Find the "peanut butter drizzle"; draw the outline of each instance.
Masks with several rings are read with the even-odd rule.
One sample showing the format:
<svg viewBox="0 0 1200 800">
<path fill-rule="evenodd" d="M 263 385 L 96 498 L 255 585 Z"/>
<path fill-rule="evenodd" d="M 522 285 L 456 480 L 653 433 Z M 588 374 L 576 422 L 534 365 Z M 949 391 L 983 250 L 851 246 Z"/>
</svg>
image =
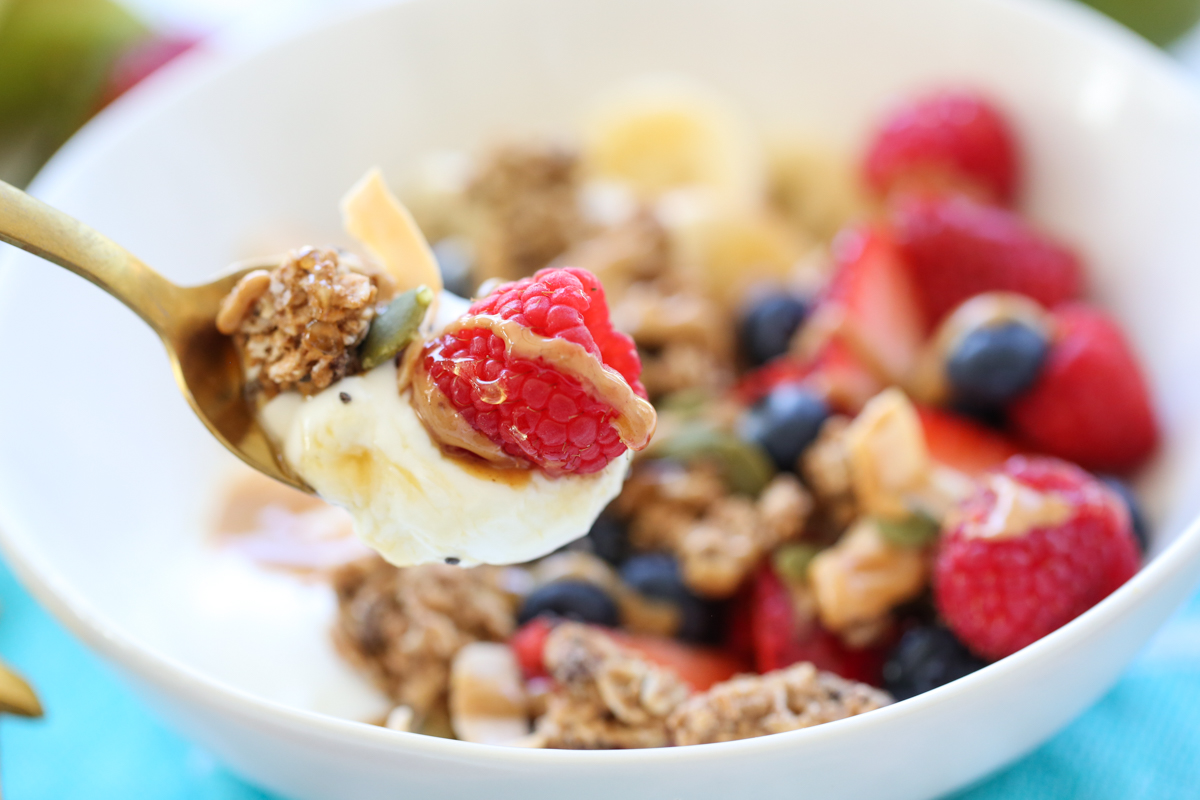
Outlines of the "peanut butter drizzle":
<svg viewBox="0 0 1200 800">
<path fill-rule="evenodd" d="M 587 352 L 582 345 L 567 340 L 540 336 L 519 323 L 489 315 L 482 315 L 458 319 L 445 328 L 444 333 L 451 334 L 470 329 L 486 329 L 505 341 L 507 356 L 530 360 L 542 360 L 573 376 L 596 398 L 610 405 L 618 414 L 612 423 L 623 443 L 632 450 L 639 451 L 648 445 L 657 424 L 656 411 L 650 403 L 637 395 L 621 375 Z"/>
<path fill-rule="evenodd" d="M 998 474 L 987 477 L 987 484 L 996 494 L 995 506 L 986 518 L 965 528 L 966 535 L 981 538 L 999 540 L 1018 537 L 1036 528 L 1051 527 L 1063 524 L 1072 517 L 1074 510 L 1067 499 L 1055 492 L 1041 492 L 1026 486 L 1007 476 Z"/>
<path fill-rule="evenodd" d="M 430 379 L 428 373 L 419 363 L 425 349 L 422 342 L 414 342 L 409 345 L 399 372 L 399 388 L 402 393 L 407 385 L 411 385 L 414 410 L 438 443 L 444 448 L 458 448 L 472 453 L 494 466 L 502 469 L 529 468 L 529 463 L 508 455 L 501 447 L 473 428 Z"/>
</svg>

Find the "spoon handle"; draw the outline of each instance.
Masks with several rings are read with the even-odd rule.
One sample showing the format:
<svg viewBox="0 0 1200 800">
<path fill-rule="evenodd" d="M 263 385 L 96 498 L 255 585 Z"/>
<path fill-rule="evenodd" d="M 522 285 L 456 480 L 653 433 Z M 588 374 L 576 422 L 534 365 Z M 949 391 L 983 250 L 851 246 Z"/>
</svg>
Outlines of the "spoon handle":
<svg viewBox="0 0 1200 800">
<path fill-rule="evenodd" d="M 0 241 L 6 242 L 59 265 L 92 282 L 119 300 L 136 313 L 161 336 L 168 337 L 173 325 L 172 309 L 177 307 L 181 289 L 115 243 L 77 220 L 0 180 Z"/>
</svg>

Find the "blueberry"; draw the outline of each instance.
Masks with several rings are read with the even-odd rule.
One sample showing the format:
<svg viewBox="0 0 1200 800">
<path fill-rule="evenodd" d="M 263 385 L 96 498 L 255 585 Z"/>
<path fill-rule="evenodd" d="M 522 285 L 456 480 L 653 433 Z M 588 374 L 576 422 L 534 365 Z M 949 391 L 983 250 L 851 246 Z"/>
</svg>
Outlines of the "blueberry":
<svg viewBox="0 0 1200 800">
<path fill-rule="evenodd" d="M 471 298 L 474 292 L 475 285 L 470 244 L 462 237 L 452 236 L 440 240 L 431 247 L 442 276 L 445 289 L 464 298 Z"/>
<path fill-rule="evenodd" d="M 593 553 L 614 566 L 621 564 L 629 556 L 629 543 L 625 523 L 605 511 L 596 519 L 591 528 L 587 537 Z"/>
<path fill-rule="evenodd" d="M 798 298 L 784 294 L 774 294 L 763 298 L 747 309 L 740 323 L 740 343 L 747 359 L 752 365 L 761 364 L 787 352 L 793 334 L 806 318 L 807 305 Z"/>
<path fill-rule="evenodd" d="M 884 687 L 898 700 L 909 698 L 946 684 L 986 666 L 986 662 L 972 655 L 951 631 L 941 626 L 930 625 L 911 628 L 902 636 L 883 668 Z"/>
<path fill-rule="evenodd" d="M 525 598 L 518 615 L 518 626 L 540 615 L 548 614 L 578 621 L 616 628 L 619 622 L 619 612 L 616 603 L 608 593 L 594 584 L 583 581 L 566 579 L 549 583 L 536 589 Z"/>
<path fill-rule="evenodd" d="M 759 444 L 770 455 L 779 470 L 795 470 L 797 461 L 803 450 L 814 441 L 830 412 L 824 400 L 814 393 L 795 385 L 783 385 L 775 389 L 761 402 L 742 417 L 739 433 L 742 439 Z"/>
<path fill-rule="evenodd" d="M 1037 378 L 1048 351 L 1048 343 L 1041 334 L 1028 326 L 1017 322 L 1007 322 L 999 325 L 984 327 L 972 331 L 963 338 L 947 361 L 946 373 L 955 395 L 963 401 L 974 404 L 999 405 L 1013 399 L 1032 386 Z"/>
<path fill-rule="evenodd" d="M 722 627 L 722 606 L 718 603 L 704 600 L 694 595 L 683 582 L 676 559 L 666 553 L 650 553 L 632 556 L 620 569 L 620 576 L 625 584 L 645 597 L 676 603 L 680 611 L 680 627 L 676 634 L 679 638 L 687 641 L 712 643 L 719 637 Z"/>
<path fill-rule="evenodd" d="M 1101 480 L 1123 500 L 1129 511 L 1134 535 L 1143 554 L 1148 550 L 1148 536 L 1149 530 L 1146 518 L 1138 500 L 1130 486 L 1120 479 L 1110 476 L 1102 476 Z"/>
</svg>

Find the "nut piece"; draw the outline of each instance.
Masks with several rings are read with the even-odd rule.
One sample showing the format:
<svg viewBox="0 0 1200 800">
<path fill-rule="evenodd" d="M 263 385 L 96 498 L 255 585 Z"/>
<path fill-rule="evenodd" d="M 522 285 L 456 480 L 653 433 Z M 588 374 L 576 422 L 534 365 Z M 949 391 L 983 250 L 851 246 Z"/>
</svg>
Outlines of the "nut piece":
<svg viewBox="0 0 1200 800">
<path fill-rule="evenodd" d="M 887 518 L 902 518 L 911 513 L 905 495 L 918 489 L 928 480 L 931 464 L 926 447 L 922 425 L 912 404 L 901 390 L 893 387 L 872 398 L 846 430 L 845 441 L 850 460 L 851 476 L 857 500 L 863 512 Z"/>
<path fill-rule="evenodd" d="M 832 673 L 818 671 L 811 663 L 803 662 L 763 675 L 743 675 L 715 685 L 705 692 L 695 695 L 678 707 L 667 721 L 673 744 L 688 745 L 737 740 L 804 728 L 860 714 L 890 704 L 891 698 L 885 693 L 864 684 L 846 680 Z"/>
<path fill-rule="evenodd" d="M 656 666 L 622 648 L 603 631 L 575 623 L 561 623 L 547 638 L 545 649 L 546 668 L 559 685 L 548 695 L 546 713 L 536 722 L 536 735 L 544 747 L 574 749 L 603 749 L 665 746 L 669 743 L 665 719 L 689 694 L 689 689 L 674 673 Z"/>
<path fill-rule="evenodd" d="M 819 617 L 824 626 L 833 632 L 844 632 L 866 623 L 874 623 L 896 606 L 919 595 L 926 585 L 927 577 L 926 559 L 921 551 L 892 545 L 883 537 L 874 521 L 862 518 L 835 545 L 818 553 L 809 566 L 809 579 L 814 592 Z"/>
<path fill-rule="evenodd" d="M 412 708 L 417 730 L 426 718 L 445 707 L 452 660 L 462 647 L 477 641 L 505 641 L 516 627 L 511 599 L 500 587 L 503 571 L 482 567 L 468 569 L 437 564 L 399 569 L 374 556 L 342 567 L 332 578 L 340 609 L 332 631 L 335 644 L 346 659 L 368 675 L 393 701 Z"/>
<path fill-rule="evenodd" d="M 515 743 L 530 733 L 530 721 L 527 714 L 527 702 L 521 672 L 511 648 L 505 643 L 473 642 L 459 650 L 452 663 L 450 677 L 450 718 L 456 737 L 461 740 L 479 743 L 502 745 Z"/>
<path fill-rule="evenodd" d="M 370 277 L 350 270 L 333 251 L 308 247 L 292 252 L 281 265 L 270 272 L 269 286 L 256 300 L 248 314 L 243 314 L 234 337 L 241 356 L 248 383 L 260 385 L 269 395 L 294 389 L 305 395 L 315 394 L 358 368 L 355 349 L 365 336 L 375 313 L 376 287 Z M 222 303 L 223 322 L 229 322 L 242 300 L 237 296 L 254 286 L 243 286 L 250 273 Z"/>
<path fill-rule="evenodd" d="M 467 190 L 467 198 L 479 222 L 477 249 L 479 256 L 479 278 L 517 279 L 546 266 L 582 236 L 585 228 L 576 198 L 578 158 L 574 153 L 554 147 L 508 145 L 496 149 L 485 161 Z"/>
<path fill-rule="evenodd" d="M 215 323 L 219 332 L 226 335 L 234 335 L 253 305 L 269 289 L 271 282 L 271 274 L 267 270 L 259 269 L 247 273 L 240 278 L 229 294 L 221 301 Z"/>
<path fill-rule="evenodd" d="M 384 726 L 392 730 L 407 732 L 411 732 L 414 720 L 414 714 L 412 708 L 404 705 L 395 706 L 389 713 L 385 721 Z"/>
</svg>

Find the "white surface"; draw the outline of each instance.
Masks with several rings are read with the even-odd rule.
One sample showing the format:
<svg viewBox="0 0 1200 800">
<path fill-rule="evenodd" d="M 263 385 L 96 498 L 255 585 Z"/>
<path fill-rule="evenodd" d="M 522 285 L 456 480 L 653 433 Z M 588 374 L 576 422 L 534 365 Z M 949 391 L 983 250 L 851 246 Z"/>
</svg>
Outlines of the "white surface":
<svg viewBox="0 0 1200 800">
<path fill-rule="evenodd" d="M 391 360 L 361 376 L 347 377 L 310 398 L 285 392 L 267 403 L 260 414 L 267 432 L 281 446 L 285 459 L 320 496 L 352 513 L 356 535 L 392 563 L 403 566 L 455 559 L 463 565 L 522 563 L 547 554 L 586 534 L 600 513 L 620 491 L 633 454 L 628 451 L 595 474 L 552 478 L 535 469 L 515 484 L 492 473 L 464 469 L 461 460 L 446 456 L 430 436 L 411 403 L 411 394 L 397 392 L 397 367 Z"/>
<path fill-rule="evenodd" d="M 603 797 L 930 797 L 962 785 L 1035 746 L 1096 699 L 1193 584 L 1200 571 L 1200 532 L 1191 524 L 1200 503 L 1200 352 L 1200 269 L 1200 100 L 1162 55 L 1074 4 L 987 0 L 709 0 L 416 0 L 295 39 L 203 74 L 194 58 L 119 103 L 66 148 L 37 183 L 37 192 L 113 236 L 174 278 L 197 281 L 276 229 L 318 242 L 340 239 L 334 199 L 371 163 L 399 176 L 429 149 L 473 145 L 504 131 L 567 130 L 584 103 L 605 87 L 652 69 L 694 75 L 739 100 L 762 128 L 810 127 L 857 143 L 884 101 L 900 92 L 947 81 L 984 85 L 1012 110 L 1028 147 L 1031 209 L 1047 226 L 1081 246 L 1093 266 L 1093 288 L 1129 325 L 1159 394 L 1170 443 L 1149 485 L 1161 526 L 1152 563 L 1106 602 L 1028 649 L 949 686 L 862 717 L 756 740 L 656 751 L 600 752 L 518 751 L 419 737 L 314 714 L 216 660 L 258 660 L 258 675 L 289 668 L 266 618 L 252 646 L 232 644 L 218 626 L 198 624 L 199 611 L 181 576 L 193 569 L 214 485 L 232 461 L 190 414 L 173 387 L 160 347 L 134 317 L 92 287 L 29 257 L 14 259 L 0 282 L 0 320 L 16 388 L 0 394 L 0 523 L 5 551 L 33 591 L 93 647 L 113 661 L 171 722 L 251 779 L 297 798 L 370 798 L 401 795 L 474 798 Z M 168 620 L 195 636 L 163 635 Z"/>
</svg>

